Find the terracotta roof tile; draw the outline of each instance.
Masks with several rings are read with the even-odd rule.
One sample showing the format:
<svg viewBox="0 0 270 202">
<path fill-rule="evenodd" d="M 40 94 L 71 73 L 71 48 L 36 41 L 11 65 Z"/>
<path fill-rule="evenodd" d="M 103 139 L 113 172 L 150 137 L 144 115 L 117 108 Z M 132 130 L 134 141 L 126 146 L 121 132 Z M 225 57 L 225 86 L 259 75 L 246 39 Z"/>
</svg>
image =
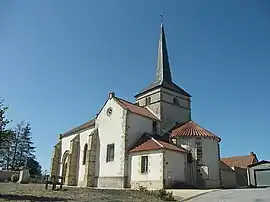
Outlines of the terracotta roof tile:
<svg viewBox="0 0 270 202">
<path fill-rule="evenodd" d="M 95 119 L 91 119 L 93 120 L 90 120 L 84 123 L 83 124 L 76 127 L 62 134 L 62 137 L 68 136 L 69 135 L 80 131 L 87 128 L 91 127 L 95 125 Z"/>
<path fill-rule="evenodd" d="M 177 137 L 175 136 L 184 137 L 205 137 L 212 138 L 218 141 L 219 141 L 222 139 L 220 138 L 209 131 L 200 126 L 194 122 L 193 121 L 189 121 L 189 122 L 172 130 L 171 135 L 171 137 Z"/>
<path fill-rule="evenodd" d="M 247 166 L 257 162 L 258 161 L 256 155 L 254 154 L 249 154 L 251 155 L 242 156 L 238 156 L 223 158 L 221 158 L 221 161 L 231 167 L 247 168 Z"/>
<path fill-rule="evenodd" d="M 180 152 L 186 152 L 186 150 L 185 149 L 169 143 L 163 141 L 157 140 L 156 140 L 153 138 L 150 139 L 146 141 L 134 148 L 135 149 L 130 150 L 130 152 L 148 151 L 154 150 L 165 149 Z"/>
<path fill-rule="evenodd" d="M 138 114 L 152 119 L 159 120 L 155 115 L 146 108 L 139 106 L 135 104 L 129 102 L 125 100 L 119 98 L 115 98 L 120 102 L 118 102 L 123 108 L 128 109 L 132 112 Z"/>
</svg>

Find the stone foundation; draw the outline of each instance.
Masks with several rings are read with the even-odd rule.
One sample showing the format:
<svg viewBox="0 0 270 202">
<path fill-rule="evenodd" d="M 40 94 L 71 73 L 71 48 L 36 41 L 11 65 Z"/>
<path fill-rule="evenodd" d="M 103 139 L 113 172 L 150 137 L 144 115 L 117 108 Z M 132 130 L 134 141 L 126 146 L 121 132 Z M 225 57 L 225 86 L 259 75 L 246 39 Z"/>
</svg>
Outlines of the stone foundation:
<svg viewBox="0 0 270 202">
<path fill-rule="evenodd" d="M 101 188 L 124 188 L 125 177 L 98 177 L 98 187 Z"/>
</svg>

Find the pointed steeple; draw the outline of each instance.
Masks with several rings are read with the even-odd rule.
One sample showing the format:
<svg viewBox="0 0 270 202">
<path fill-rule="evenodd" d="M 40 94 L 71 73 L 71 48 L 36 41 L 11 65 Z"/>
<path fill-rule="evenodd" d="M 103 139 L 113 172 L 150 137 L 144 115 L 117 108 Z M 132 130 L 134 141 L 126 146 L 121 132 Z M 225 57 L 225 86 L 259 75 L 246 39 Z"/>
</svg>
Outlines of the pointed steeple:
<svg viewBox="0 0 270 202">
<path fill-rule="evenodd" d="M 191 97 L 187 92 L 173 82 L 172 79 L 170 68 L 166 43 L 166 39 L 165 35 L 164 26 L 162 22 L 161 21 L 161 26 L 159 42 L 158 49 L 158 55 L 156 71 L 156 77 L 154 82 L 137 94 L 135 95 L 135 99 L 136 98 L 150 91 L 159 87 L 163 87 L 168 89 L 179 93 L 186 96 Z"/>
<path fill-rule="evenodd" d="M 165 33 L 163 23 L 161 23 L 160 38 L 159 37 L 158 54 L 157 64 L 156 73 L 156 77 L 155 82 L 158 83 L 164 83 L 162 82 L 172 83 L 172 79 L 169 62 L 168 56 L 168 52 L 167 50 Z"/>
</svg>

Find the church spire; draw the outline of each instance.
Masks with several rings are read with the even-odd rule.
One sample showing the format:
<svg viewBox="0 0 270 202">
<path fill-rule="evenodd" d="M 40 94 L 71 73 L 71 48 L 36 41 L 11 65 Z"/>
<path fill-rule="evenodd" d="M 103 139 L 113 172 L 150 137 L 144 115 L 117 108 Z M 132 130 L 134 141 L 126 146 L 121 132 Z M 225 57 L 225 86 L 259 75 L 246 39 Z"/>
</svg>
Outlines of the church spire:
<svg viewBox="0 0 270 202">
<path fill-rule="evenodd" d="M 154 81 L 146 88 L 142 90 L 142 91 L 135 95 L 136 99 L 142 95 L 154 89 L 161 87 L 177 92 L 188 97 L 192 97 L 190 95 L 180 87 L 173 82 L 172 79 L 170 68 L 166 43 L 166 39 L 165 34 L 163 22 L 163 13 L 161 16 L 161 26 L 159 42 L 158 47 L 158 55 L 156 71 L 156 77 Z"/>
<path fill-rule="evenodd" d="M 160 83 L 166 82 L 167 83 L 172 83 L 172 79 L 171 74 L 170 67 L 169 63 L 168 54 L 166 43 L 166 39 L 165 34 L 163 22 L 161 22 L 161 27 L 159 43 L 158 48 L 158 57 L 157 62 L 156 77 L 155 82 Z"/>
</svg>

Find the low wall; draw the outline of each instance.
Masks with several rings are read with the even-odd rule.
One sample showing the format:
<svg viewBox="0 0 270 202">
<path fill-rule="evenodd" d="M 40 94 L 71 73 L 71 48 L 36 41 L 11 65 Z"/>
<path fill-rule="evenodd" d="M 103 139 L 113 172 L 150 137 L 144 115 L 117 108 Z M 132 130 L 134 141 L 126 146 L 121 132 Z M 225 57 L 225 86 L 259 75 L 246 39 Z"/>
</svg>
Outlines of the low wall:
<svg viewBox="0 0 270 202">
<path fill-rule="evenodd" d="M 16 173 L 18 173 L 14 171 L 10 171 L 0 170 L 0 182 L 9 181 L 10 181 L 11 176 Z"/>
<path fill-rule="evenodd" d="M 230 171 L 226 170 L 222 170 L 221 172 L 222 180 L 222 187 L 225 188 L 236 188 L 237 186 L 236 177 L 235 172 Z"/>
</svg>

